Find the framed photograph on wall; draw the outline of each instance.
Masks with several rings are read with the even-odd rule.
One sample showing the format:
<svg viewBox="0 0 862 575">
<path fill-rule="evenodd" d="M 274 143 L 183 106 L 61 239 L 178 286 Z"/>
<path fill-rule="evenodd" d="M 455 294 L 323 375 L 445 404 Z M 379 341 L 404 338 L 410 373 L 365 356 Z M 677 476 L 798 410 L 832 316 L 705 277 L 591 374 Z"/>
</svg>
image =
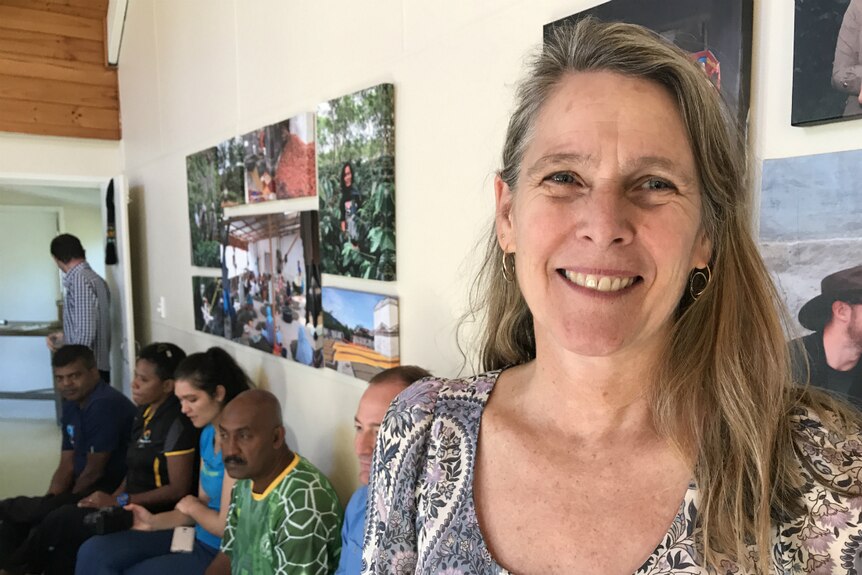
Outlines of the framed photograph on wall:
<svg viewBox="0 0 862 575">
<path fill-rule="evenodd" d="M 321 104 L 318 109 L 318 163 L 322 272 L 336 275 L 388 281 L 396 280 L 394 122 L 394 87 L 390 84 L 382 84 Z"/>
<path fill-rule="evenodd" d="M 222 294 L 222 283 L 220 278 L 209 276 L 192 276 L 195 326 L 195 330 L 224 338 L 225 329 L 224 324 L 224 310 Z"/>
<path fill-rule="evenodd" d="M 810 383 L 850 400 L 862 407 L 862 224 L 862 203 L 855 187 L 862 175 L 862 150 L 769 160 L 764 162 L 761 201 L 760 236 L 761 252 L 783 299 L 791 320 L 788 334 L 797 380 L 804 382 L 810 374 Z M 847 349 L 859 350 L 859 354 L 846 354 Z"/>
<path fill-rule="evenodd" d="M 228 287 L 221 297 L 227 297 L 228 305 L 224 307 L 229 317 L 225 324 L 224 336 L 238 343 L 314 367 L 321 367 L 323 346 L 318 241 L 318 213 L 309 211 L 240 216 L 228 219 L 225 223 L 227 238 L 224 255 L 221 284 Z"/>
<path fill-rule="evenodd" d="M 395 297 L 330 287 L 323 287 L 324 362 L 326 366 L 339 372 L 367 381 L 380 371 L 400 365 L 398 301 Z"/>
<path fill-rule="evenodd" d="M 220 234 L 224 208 L 244 203 L 243 141 L 238 138 L 232 138 L 214 146 L 186 157 L 187 185 L 192 266 L 214 268 L 220 267 L 221 254 L 220 249 L 221 241 Z"/>
<path fill-rule="evenodd" d="M 741 126 L 746 124 L 749 111 L 753 0 L 613 0 L 545 25 L 545 35 L 558 26 L 574 24 L 580 19 L 591 16 L 603 21 L 618 21 L 642 25 L 655 31 L 687 52 L 702 66 L 705 72 L 739 120 Z"/>
<path fill-rule="evenodd" d="M 308 112 L 253 131 L 243 136 L 245 173 L 245 198 L 247 203 L 312 196 L 316 195 L 316 183 L 315 116 Z"/>
<path fill-rule="evenodd" d="M 796 126 L 813 125 L 862 117 L 862 36 L 862 0 L 795 0 L 793 89 L 791 123 Z"/>
</svg>

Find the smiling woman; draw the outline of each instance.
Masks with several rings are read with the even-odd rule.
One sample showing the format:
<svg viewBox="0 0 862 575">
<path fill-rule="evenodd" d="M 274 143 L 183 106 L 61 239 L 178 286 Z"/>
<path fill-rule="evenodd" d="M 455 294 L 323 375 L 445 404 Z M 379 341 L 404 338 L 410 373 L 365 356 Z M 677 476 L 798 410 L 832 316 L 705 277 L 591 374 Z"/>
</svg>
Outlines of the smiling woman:
<svg viewBox="0 0 862 575">
<path fill-rule="evenodd" d="M 687 55 L 646 29 L 626 24 L 603 24 L 587 19 L 572 28 L 555 30 L 520 85 L 495 184 L 496 210 L 483 267 L 474 288 L 474 311 L 485 316 L 479 355 L 487 373 L 463 380 L 423 380 L 398 397 L 380 429 L 369 488 L 371 501 L 364 553 L 365 573 L 678 573 L 853 572 L 862 532 L 851 520 L 860 493 L 859 414 L 829 397 L 792 382 L 778 298 L 752 239 L 744 143 L 713 86 Z"/>
<path fill-rule="evenodd" d="M 604 356 L 640 346 L 661 347 L 664 339 L 656 334 L 666 328 L 682 294 L 687 276 L 693 268 L 705 268 L 710 258 L 710 243 L 701 225 L 701 193 L 694 161 L 680 114 L 670 93 L 656 82 L 605 71 L 585 71 L 568 75 L 555 87 L 536 119 L 535 133 L 521 161 L 524 170 L 515 190 L 501 178 L 496 179 L 498 243 L 505 253 L 515 253 L 517 284 L 533 315 L 536 343 L 589 356 Z"/>
</svg>

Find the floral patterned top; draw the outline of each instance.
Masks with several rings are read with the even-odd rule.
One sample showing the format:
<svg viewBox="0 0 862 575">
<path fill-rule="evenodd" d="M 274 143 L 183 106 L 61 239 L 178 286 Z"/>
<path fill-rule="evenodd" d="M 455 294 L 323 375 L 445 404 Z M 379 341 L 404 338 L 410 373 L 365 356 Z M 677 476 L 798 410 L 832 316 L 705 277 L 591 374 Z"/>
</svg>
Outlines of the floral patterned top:
<svg viewBox="0 0 862 575">
<path fill-rule="evenodd" d="M 427 379 L 412 385 L 393 402 L 379 433 L 372 467 L 363 557 L 363 575 L 423 573 L 453 575 L 508 574 L 489 553 L 479 528 L 472 492 L 474 463 L 481 417 L 499 372 L 493 372 L 466 379 L 444 380 Z M 793 415 L 797 455 L 807 461 L 801 472 L 805 480 L 802 496 L 806 513 L 775 526 L 774 574 L 856 575 L 862 541 L 862 496 L 850 497 L 837 493 L 834 488 L 862 495 L 862 436 L 839 437 L 829 432 L 814 414 L 800 408 Z M 691 483 L 669 531 L 635 575 L 680 574 L 703 574 L 714 571 L 703 568 L 694 544 L 698 499 L 697 485 Z M 742 569 L 730 560 L 723 560 L 720 573 L 742 575 Z M 816 482 L 808 469 L 815 470 L 820 477 Z"/>
</svg>

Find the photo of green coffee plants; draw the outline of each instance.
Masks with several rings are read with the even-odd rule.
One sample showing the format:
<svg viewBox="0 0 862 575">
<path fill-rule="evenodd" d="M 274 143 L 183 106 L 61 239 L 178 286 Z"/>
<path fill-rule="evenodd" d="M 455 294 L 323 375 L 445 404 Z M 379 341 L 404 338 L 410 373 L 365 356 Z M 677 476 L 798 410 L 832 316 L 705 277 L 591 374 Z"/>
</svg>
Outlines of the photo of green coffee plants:
<svg viewBox="0 0 862 575">
<path fill-rule="evenodd" d="M 221 268 L 222 224 L 223 208 L 244 203 L 244 168 L 243 161 L 244 151 L 242 138 L 232 138 L 212 147 L 188 156 L 186 160 L 188 201 L 192 260 L 192 266 L 215 268 Z"/>
<path fill-rule="evenodd" d="M 317 134 L 318 193 L 320 199 L 321 271 L 330 274 L 387 281 L 396 280 L 394 130 L 394 90 L 392 84 L 382 84 L 321 104 L 318 109 Z"/>
</svg>

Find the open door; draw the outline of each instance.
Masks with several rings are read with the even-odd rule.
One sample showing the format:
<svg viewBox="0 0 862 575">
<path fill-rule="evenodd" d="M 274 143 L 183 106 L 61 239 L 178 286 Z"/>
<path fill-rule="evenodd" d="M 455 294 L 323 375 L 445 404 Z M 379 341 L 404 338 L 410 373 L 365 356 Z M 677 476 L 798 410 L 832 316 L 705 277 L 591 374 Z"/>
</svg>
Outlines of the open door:
<svg viewBox="0 0 862 575">
<path fill-rule="evenodd" d="M 112 385 L 129 397 L 137 349 L 134 337 L 134 318 L 133 313 L 128 204 L 129 198 L 128 184 L 124 176 L 118 175 L 113 180 L 113 201 L 115 218 L 114 222 L 118 263 L 106 266 L 106 280 L 111 291 L 112 320 L 111 333 L 111 369 Z M 108 226 L 107 194 L 110 186 L 107 182 L 102 187 L 102 213 L 105 230 Z"/>
</svg>

